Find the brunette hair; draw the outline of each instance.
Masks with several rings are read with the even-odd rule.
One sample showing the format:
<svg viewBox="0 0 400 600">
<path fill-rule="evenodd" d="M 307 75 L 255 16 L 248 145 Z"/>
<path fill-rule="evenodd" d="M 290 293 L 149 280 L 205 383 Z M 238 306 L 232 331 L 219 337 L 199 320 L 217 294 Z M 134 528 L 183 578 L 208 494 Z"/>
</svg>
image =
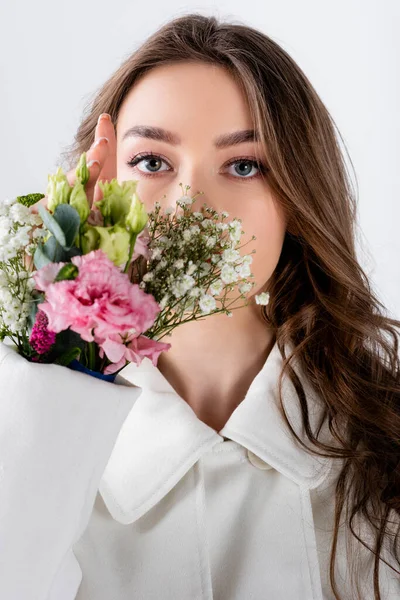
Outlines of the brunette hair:
<svg viewBox="0 0 400 600">
<path fill-rule="evenodd" d="M 260 136 L 262 150 L 268 166 L 268 184 L 288 215 L 288 225 L 279 262 L 269 282 L 270 302 L 264 309 L 265 317 L 276 331 L 276 341 L 284 361 L 281 378 L 286 370 L 298 395 L 305 432 L 317 455 L 341 459 L 343 464 L 336 482 L 334 529 L 330 559 L 330 583 L 336 600 L 342 600 L 335 582 L 335 562 L 341 513 L 346 505 L 347 524 L 353 535 L 374 554 L 374 598 L 380 600 L 379 567 L 381 559 L 398 573 L 380 554 L 390 540 L 390 551 L 400 567 L 398 541 L 400 526 L 400 365 L 398 349 L 398 321 L 384 315 L 384 306 L 378 299 L 357 259 L 355 245 L 356 198 L 336 133 L 341 137 L 332 117 L 301 69 L 278 44 L 262 32 L 240 23 L 225 23 L 213 16 L 189 14 L 167 22 L 130 55 L 97 93 L 77 132 L 74 145 L 64 155 L 69 159 L 68 170 L 76 164 L 82 152 L 88 151 L 93 141 L 97 119 L 102 112 L 109 113 L 116 124 L 121 105 L 132 86 L 152 68 L 182 61 L 194 61 L 221 66 L 229 72 L 246 95 L 254 125 Z M 321 442 L 311 429 L 305 391 L 290 363 L 298 361 L 310 383 L 323 401 L 324 416 L 335 444 L 329 445 Z M 354 532 L 353 521 L 357 516 L 365 518 L 374 531 L 374 543 L 372 548 Z M 287 424 L 295 438 L 307 449 L 292 427 L 285 413 Z M 293 349 L 289 357 L 284 354 L 287 342 Z"/>
</svg>

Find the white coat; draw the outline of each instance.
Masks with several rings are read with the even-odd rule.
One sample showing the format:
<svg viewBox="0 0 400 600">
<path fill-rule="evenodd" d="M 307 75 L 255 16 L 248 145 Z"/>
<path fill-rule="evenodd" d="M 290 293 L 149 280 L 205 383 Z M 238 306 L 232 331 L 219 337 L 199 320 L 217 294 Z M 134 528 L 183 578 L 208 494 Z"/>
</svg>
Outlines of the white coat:
<svg viewBox="0 0 400 600">
<path fill-rule="evenodd" d="M 309 454 L 291 437 L 278 407 L 277 383 L 282 360 L 276 343 L 244 398 L 219 433 L 201 421 L 148 358 L 140 366 L 128 365 L 117 378 L 122 385 L 111 384 L 59 366 L 31 364 L 6 345 L 0 343 L 0 599 L 11 600 L 333 600 L 328 578 L 330 544 L 332 540 L 334 485 L 340 463 Z M 344 533 L 339 538 L 337 566 L 338 588 L 344 600 L 356 599 L 350 584 Z M 371 553 L 358 543 L 361 559 L 362 600 L 373 600 Z M 382 562 L 381 569 L 382 600 L 400 599 L 399 577 Z M 284 378 L 283 396 L 293 426 L 301 434 L 301 418 L 293 386 Z M 306 391 L 313 425 L 321 407 L 302 378 Z"/>
</svg>

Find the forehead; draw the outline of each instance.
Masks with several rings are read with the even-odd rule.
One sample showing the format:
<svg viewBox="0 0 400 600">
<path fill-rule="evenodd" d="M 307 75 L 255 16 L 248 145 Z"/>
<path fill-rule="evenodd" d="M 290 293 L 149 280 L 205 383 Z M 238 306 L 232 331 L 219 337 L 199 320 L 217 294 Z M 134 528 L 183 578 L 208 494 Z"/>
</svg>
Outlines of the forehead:
<svg viewBox="0 0 400 600">
<path fill-rule="evenodd" d="M 120 139 L 127 128 L 140 124 L 160 126 L 177 132 L 213 135 L 231 130 L 251 128 L 252 124 L 246 98 L 231 74 L 221 67 L 203 63 L 186 62 L 156 67 L 144 75 L 130 90 L 121 106 L 117 124 L 117 134 Z"/>
</svg>

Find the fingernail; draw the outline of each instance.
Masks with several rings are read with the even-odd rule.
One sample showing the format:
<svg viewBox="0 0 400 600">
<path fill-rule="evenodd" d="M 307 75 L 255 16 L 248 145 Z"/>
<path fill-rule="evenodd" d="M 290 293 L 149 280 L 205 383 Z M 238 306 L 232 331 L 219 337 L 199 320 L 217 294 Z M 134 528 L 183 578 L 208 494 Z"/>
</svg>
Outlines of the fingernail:
<svg viewBox="0 0 400 600">
<path fill-rule="evenodd" d="M 108 144 L 109 143 L 109 139 L 106 137 L 99 137 L 97 141 L 96 140 L 92 146 L 92 148 L 94 148 L 104 141 Z"/>
<path fill-rule="evenodd" d="M 103 113 L 99 116 L 98 121 L 99 124 L 100 120 L 104 119 L 110 121 L 111 121 L 110 115 L 107 113 Z"/>
<path fill-rule="evenodd" d="M 92 160 L 87 163 L 87 167 L 89 168 L 95 164 L 95 163 L 99 166 L 100 166 L 100 162 L 97 160 Z"/>
</svg>

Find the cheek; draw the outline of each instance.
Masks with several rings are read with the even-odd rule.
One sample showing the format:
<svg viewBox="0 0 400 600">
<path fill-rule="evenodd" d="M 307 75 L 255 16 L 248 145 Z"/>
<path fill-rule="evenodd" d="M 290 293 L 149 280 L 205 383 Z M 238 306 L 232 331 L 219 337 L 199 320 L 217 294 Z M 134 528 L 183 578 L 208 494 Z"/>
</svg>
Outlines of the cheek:
<svg viewBox="0 0 400 600">
<path fill-rule="evenodd" d="M 242 219 L 243 225 L 243 229 L 246 233 L 242 237 L 243 243 L 249 242 L 240 252 L 247 254 L 254 249 L 257 251 L 253 254 L 253 261 L 251 265 L 251 270 L 254 276 L 252 280 L 255 284 L 252 290 L 251 295 L 256 294 L 272 276 L 280 257 L 286 230 L 286 222 L 284 216 L 276 205 L 272 202 L 262 210 L 257 211 L 251 218 Z M 256 236 L 257 240 L 251 240 L 252 235 Z"/>
</svg>

